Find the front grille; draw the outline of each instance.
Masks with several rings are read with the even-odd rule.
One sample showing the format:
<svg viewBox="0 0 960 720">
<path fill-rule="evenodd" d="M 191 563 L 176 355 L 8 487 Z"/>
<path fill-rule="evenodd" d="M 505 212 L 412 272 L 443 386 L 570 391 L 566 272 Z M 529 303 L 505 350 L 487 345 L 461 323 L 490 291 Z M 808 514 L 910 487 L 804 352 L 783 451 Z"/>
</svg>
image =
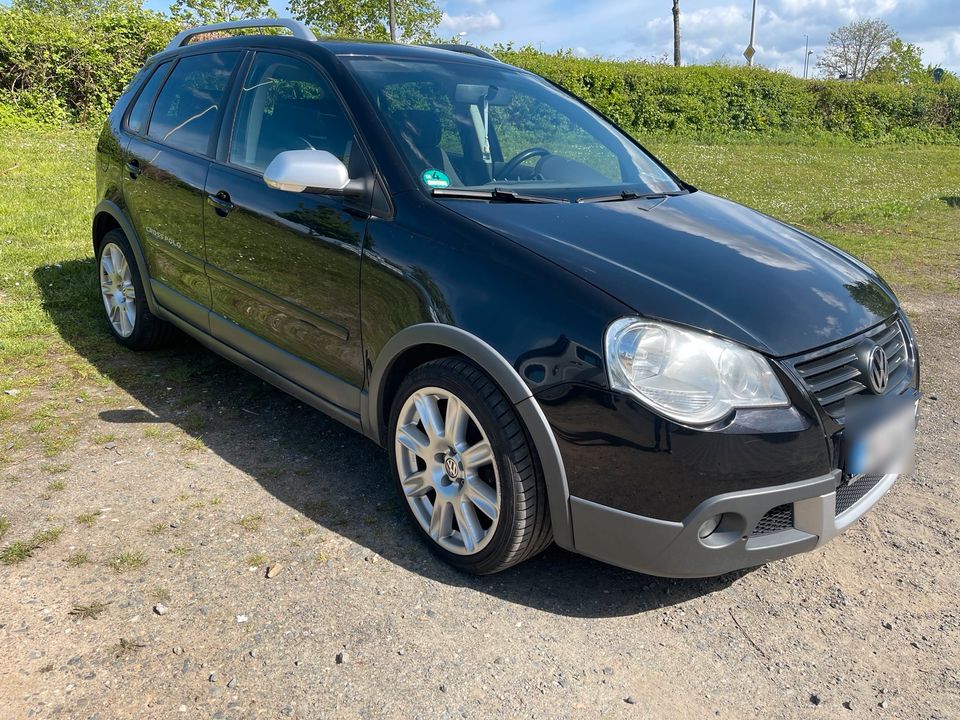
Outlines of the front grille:
<svg viewBox="0 0 960 720">
<path fill-rule="evenodd" d="M 767 512 L 758 523 L 750 535 L 753 537 L 762 536 L 771 534 L 793 528 L 794 524 L 794 520 L 793 503 L 788 503 L 776 507 Z"/>
<path fill-rule="evenodd" d="M 854 483 L 840 486 L 836 489 L 835 515 L 839 515 L 849 509 L 860 500 L 868 493 L 884 478 L 881 474 L 874 476 L 864 476 Z"/>
<path fill-rule="evenodd" d="M 837 420 L 845 416 L 845 398 L 866 391 L 866 386 L 861 382 L 860 372 L 856 366 L 856 346 L 867 337 L 882 346 L 887 355 L 890 377 L 887 393 L 902 393 L 911 380 L 904 332 L 900 322 L 895 318 L 861 335 L 821 350 L 803 356 L 793 361 L 794 368 L 808 389 L 816 398 L 827 413 Z"/>
</svg>

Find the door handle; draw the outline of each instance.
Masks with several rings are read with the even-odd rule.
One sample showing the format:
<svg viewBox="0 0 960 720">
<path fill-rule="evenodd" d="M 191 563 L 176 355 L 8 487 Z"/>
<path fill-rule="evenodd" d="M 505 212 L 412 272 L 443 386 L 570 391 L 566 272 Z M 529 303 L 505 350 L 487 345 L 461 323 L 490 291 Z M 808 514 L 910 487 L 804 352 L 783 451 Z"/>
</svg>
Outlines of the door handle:
<svg viewBox="0 0 960 720">
<path fill-rule="evenodd" d="M 215 194 L 207 194 L 207 202 L 214 207 L 215 211 L 219 216 L 224 217 L 236 206 L 231 202 L 229 194 L 225 191 L 220 191 Z"/>
<path fill-rule="evenodd" d="M 135 159 L 132 159 L 126 162 L 126 168 L 129 174 L 131 180 L 136 180 L 139 176 L 142 170 L 139 161 Z"/>
</svg>

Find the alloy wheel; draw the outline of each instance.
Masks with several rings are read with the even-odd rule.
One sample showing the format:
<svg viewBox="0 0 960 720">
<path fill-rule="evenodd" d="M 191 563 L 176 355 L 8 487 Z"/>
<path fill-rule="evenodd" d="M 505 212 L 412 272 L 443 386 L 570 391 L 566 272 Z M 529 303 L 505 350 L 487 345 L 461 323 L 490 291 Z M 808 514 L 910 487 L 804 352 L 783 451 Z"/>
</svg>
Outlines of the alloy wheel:
<svg viewBox="0 0 960 720">
<path fill-rule="evenodd" d="M 426 387 L 413 392 L 401 409 L 396 427 L 396 459 L 402 489 L 415 517 L 425 532 L 443 549 L 458 555 L 473 555 L 484 549 L 494 535 L 501 511 L 501 485 L 493 451 L 486 433 L 469 407 L 451 391 L 435 387 Z"/>
<path fill-rule="evenodd" d="M 108 318 L 115 332 L 121 337 L 127 338 L 134 332 L 136 320 L 136 294 L 130 265 L 121 248 L 113 243 L 107 243 L 103 248 L 100 255 L 100 282 L 103 301 Z"/>
</svg>

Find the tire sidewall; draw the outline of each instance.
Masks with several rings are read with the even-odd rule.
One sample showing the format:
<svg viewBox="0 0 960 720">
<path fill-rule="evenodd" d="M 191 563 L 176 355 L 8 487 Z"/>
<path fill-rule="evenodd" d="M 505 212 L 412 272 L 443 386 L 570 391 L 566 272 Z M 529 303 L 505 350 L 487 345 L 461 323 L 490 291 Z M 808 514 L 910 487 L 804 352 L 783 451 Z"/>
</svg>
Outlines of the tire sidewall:
<svg viewBox="0 0 960 720">
<path fill-rule="evenodd" d="M 514 539 L 518 498 L 514 464 L 509 455 L 510 443 L 493 413 L 488 400 L 462 378 L 443 366 L 429 364 L 416 369 L 404 380 L 395 397 L 390 414 L 388 451 L 394 483 L 402 504 L 420 537 L 434 553 L 454 567 L 476 574 L 484 574 L 499 566 L 499 561 L 508 551 Z M 396 453 L 396 432 L 400 412 L 407 399 L 415 392 L 426 387 L 437 387 L 451 392 L 467 405 L 486 435 L 491 445 L 499 477 L 500 514 L 493 537 L 481 551 L 472 555 L 460 555 L 449 551 L 437 544 L 422 527 L 411 510 L 401 484 Z"/>
</svg>

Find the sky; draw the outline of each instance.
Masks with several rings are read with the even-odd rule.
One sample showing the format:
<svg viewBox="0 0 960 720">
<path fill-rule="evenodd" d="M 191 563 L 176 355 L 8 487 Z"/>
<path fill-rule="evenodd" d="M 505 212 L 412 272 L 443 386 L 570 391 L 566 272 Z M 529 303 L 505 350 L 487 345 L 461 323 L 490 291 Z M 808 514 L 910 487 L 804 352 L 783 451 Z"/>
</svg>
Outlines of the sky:
<svg viewBox="0 0 960 720">
<path fill-rule="evenodd" d="M 445 13 L 439 32 L 445 38 L 464 32 L 466 42 L 488 46 L 497 43 L 529 44 L 547 51 L 569 49 L 580 55 L 627 59 L 661 59 L 668 53 L 672 59 L 672 0 L 436 0 Z M 904 41 L 921 46 L 924 62 L 960 73 L 960 0 L 759 0 L 755 63 L 803 75 L 806 34 L 814 52 L 810 73 L 832 30 L 857 18 L 881 18 L 890 24 Z M 684 63 L 744 62 L 742 54 L 748 43 L 752 0 L 681 0 L 682 51 Z M 146 5 L 160 9 L 170 5 L 168 0 L 149 0 Z M 280 15 L 287 15 L 284 0 L 271 0 Z"/>
</svg>

